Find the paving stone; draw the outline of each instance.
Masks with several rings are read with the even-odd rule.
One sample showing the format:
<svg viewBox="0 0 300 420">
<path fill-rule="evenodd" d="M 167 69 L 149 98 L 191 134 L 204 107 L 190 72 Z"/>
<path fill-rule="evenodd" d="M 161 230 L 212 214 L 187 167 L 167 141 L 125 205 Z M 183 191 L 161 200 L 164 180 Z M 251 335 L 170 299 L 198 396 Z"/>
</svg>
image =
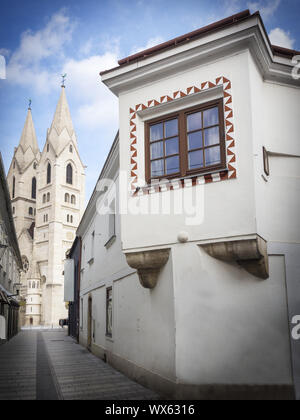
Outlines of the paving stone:
<svg viewBox="0 0 300 420">
<path fill-rule="evenodd" d="M 71 338 L 67 336 L 65 330 L 26 330 L 21 332 L 9 342 L 0 346 L 0 400 L 14 400 L 47 399 L 47 383 L 52 382 L 49 389 L 50 399 L 81 400 L 148 400 L 159 399 L 158 395 L 126 377 L 79 345 Z M 40 388 L 36 389 L 37 383 Z"/>
</svg>

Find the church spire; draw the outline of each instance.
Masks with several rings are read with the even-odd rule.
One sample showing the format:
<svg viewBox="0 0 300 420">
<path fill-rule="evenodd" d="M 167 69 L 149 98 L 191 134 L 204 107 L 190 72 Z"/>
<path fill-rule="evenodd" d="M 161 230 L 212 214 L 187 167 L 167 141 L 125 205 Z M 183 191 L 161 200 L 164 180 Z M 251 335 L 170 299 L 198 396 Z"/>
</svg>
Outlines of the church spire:
<svg viewBox="0 0 300 420">
<path fill-rule="evenodd" d="M 58 134 L 59 136 L 65 127 L 68 131 L 69 135 L 71 136 L 74 130 L 71 117 L 67 100 L 65 92 L 65 88 L 66 87 L 62 86 L 61 94 L 57 105 L 53 121 L 50 129 L 55 128 Z"/>
<path fill-rule="evenodd" d="M 33 154 L 36 155 L 39 151 L 36 135 L 32 117 L 30 105 L 29 106 L 27 113 L 26 119 L 22 133 L 19 144 L 21 147 L 24 154 L 27 150 L 27 149 L 31 147 Z M 31 105 L 31 100 L 30 103 Z"/>
<path fill-rule="evenodd" d="M 52 145 L 56 153 L 59 154 L 62 149 L 72 140 L 77 145 L 76 137 L 70 113 L 65 91 L 65 87 L 63 83 L 61 93 L 56 109 L 52 123 L 50 128 L 48 132 L 48 140 Z"/>
</svg>

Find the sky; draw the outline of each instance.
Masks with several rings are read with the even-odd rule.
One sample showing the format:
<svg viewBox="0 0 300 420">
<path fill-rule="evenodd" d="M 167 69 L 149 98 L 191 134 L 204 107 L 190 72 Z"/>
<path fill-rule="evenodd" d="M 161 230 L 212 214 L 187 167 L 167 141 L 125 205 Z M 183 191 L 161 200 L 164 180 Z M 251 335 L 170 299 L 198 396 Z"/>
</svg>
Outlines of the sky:
<svg viewBox="0 0 300 420">
<path fill-rule="evenodd" d="M 45 145 L 47 129 L 51 124 L 58 99 L 60 94 L 61 74 L 67 73 L 66 84 L 66 91 L 74 127 L 77 135 L 79 151 L 83 162 L 86 166 L 86 200 L 89 199 L 118 128 L 118 100 L 101 81 L 99 72 L 116 66 L 118 60 L 136 52 L 168 40 L 248 8 L 251 12 L 260 11 L 272 43 L 284 47 L 300 50 L 300 0 L 119 0 L 0 0 L 0 64 L 6 61 L 6 79 L 2 78 L 0 66 L 0 148 L 7 171 L 15 148 L 18 144 L 26 116 L 29 97 L 32 101 L 32 113 L 40 149 Z"/>
</svg>

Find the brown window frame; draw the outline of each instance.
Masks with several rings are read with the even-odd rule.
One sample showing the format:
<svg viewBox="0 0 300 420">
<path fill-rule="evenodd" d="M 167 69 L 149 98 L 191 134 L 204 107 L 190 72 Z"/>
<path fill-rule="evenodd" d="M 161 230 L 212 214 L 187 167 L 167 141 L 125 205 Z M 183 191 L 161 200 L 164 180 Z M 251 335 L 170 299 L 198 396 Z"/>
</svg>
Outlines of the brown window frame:
<svg viewBox="0 0 300 420">
<path fill-rule="evenodd" d="M 145 122 L 145 176 L 147 184 L 149 184 L 154 180 L 184 178 L 190 176 L 205 174 L 219 170 L 227 170 L 226 159 L 225 130 L 224 117 L 223 98 L 222 98 L 208 102 L 159 117 Z M 218 107 L 219 116 L 220 150 L 220 154 L 221 162 L 215 165 L 204 166 L 204 168 L 188 169 L 188 143 L 187 120 L 187 115 L 193 113 L 216 107 Z M 154 177 L 151 177 L 151 166 L 150 143 L 150 126 L 157 123 L 163 123 L 177 117 L 178 119 L 179 156 L 179 161 L 180 171 L 176 173 L 172 174 Z M 211 146 L 198 148 L 204 150 L 215 146 Z"/>
</svg>

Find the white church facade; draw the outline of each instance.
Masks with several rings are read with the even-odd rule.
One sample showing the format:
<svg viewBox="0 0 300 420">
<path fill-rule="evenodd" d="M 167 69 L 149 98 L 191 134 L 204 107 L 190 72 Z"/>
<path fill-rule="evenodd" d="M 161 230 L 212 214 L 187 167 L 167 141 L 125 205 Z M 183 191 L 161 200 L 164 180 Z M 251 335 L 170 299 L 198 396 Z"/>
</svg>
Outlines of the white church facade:
<svg viewBox="0 0 300 420">
<path fill-rule="evenodd" d="M 71 247 L 82 213 L 84 206 L 85 179 L 84 168 L 79 155 L 76 136 L 73 126 L 64 86 L 63 86 L 50 129 L 48 129 L 46 141 L 41 152 L 38 145 L 30 107 L 29 107 L 25 123 L 19 144 L 15 149 L 14 155 L 9 169 L 7 179 L 10 190 L 14 220 L 23 262 L 23 271 L 21 275 L 21 294 L 26 300 L 25 312 L 22 314 L 24 326 L 58 326 L 60 319 L 67 318 L 67 311 L 63 298 L 63 269 L 66 251 Z"/>
<path fill-rule="evenodd" d="M 102 72 L 102 80 L 119 99 L 119 131 L 77 232 L 82 244 L 80 287 L 80 313 L 79 340 L 95 353 L 131 377 L 163 395 L 175 398 L 289 398 L 300 397 L 300 377 L 299 342 L 291 333 L 296 317 L 300 312 L 300 265 L 299 183 L 300 81 L 292 77 L 292 57 L 296 52 L 271 46 L 259 13 L 251 14 L 247 11 L 119 61 L 119 67 Z M 100 211 L 110 208 L 110 214 Z"/>
</svg>

